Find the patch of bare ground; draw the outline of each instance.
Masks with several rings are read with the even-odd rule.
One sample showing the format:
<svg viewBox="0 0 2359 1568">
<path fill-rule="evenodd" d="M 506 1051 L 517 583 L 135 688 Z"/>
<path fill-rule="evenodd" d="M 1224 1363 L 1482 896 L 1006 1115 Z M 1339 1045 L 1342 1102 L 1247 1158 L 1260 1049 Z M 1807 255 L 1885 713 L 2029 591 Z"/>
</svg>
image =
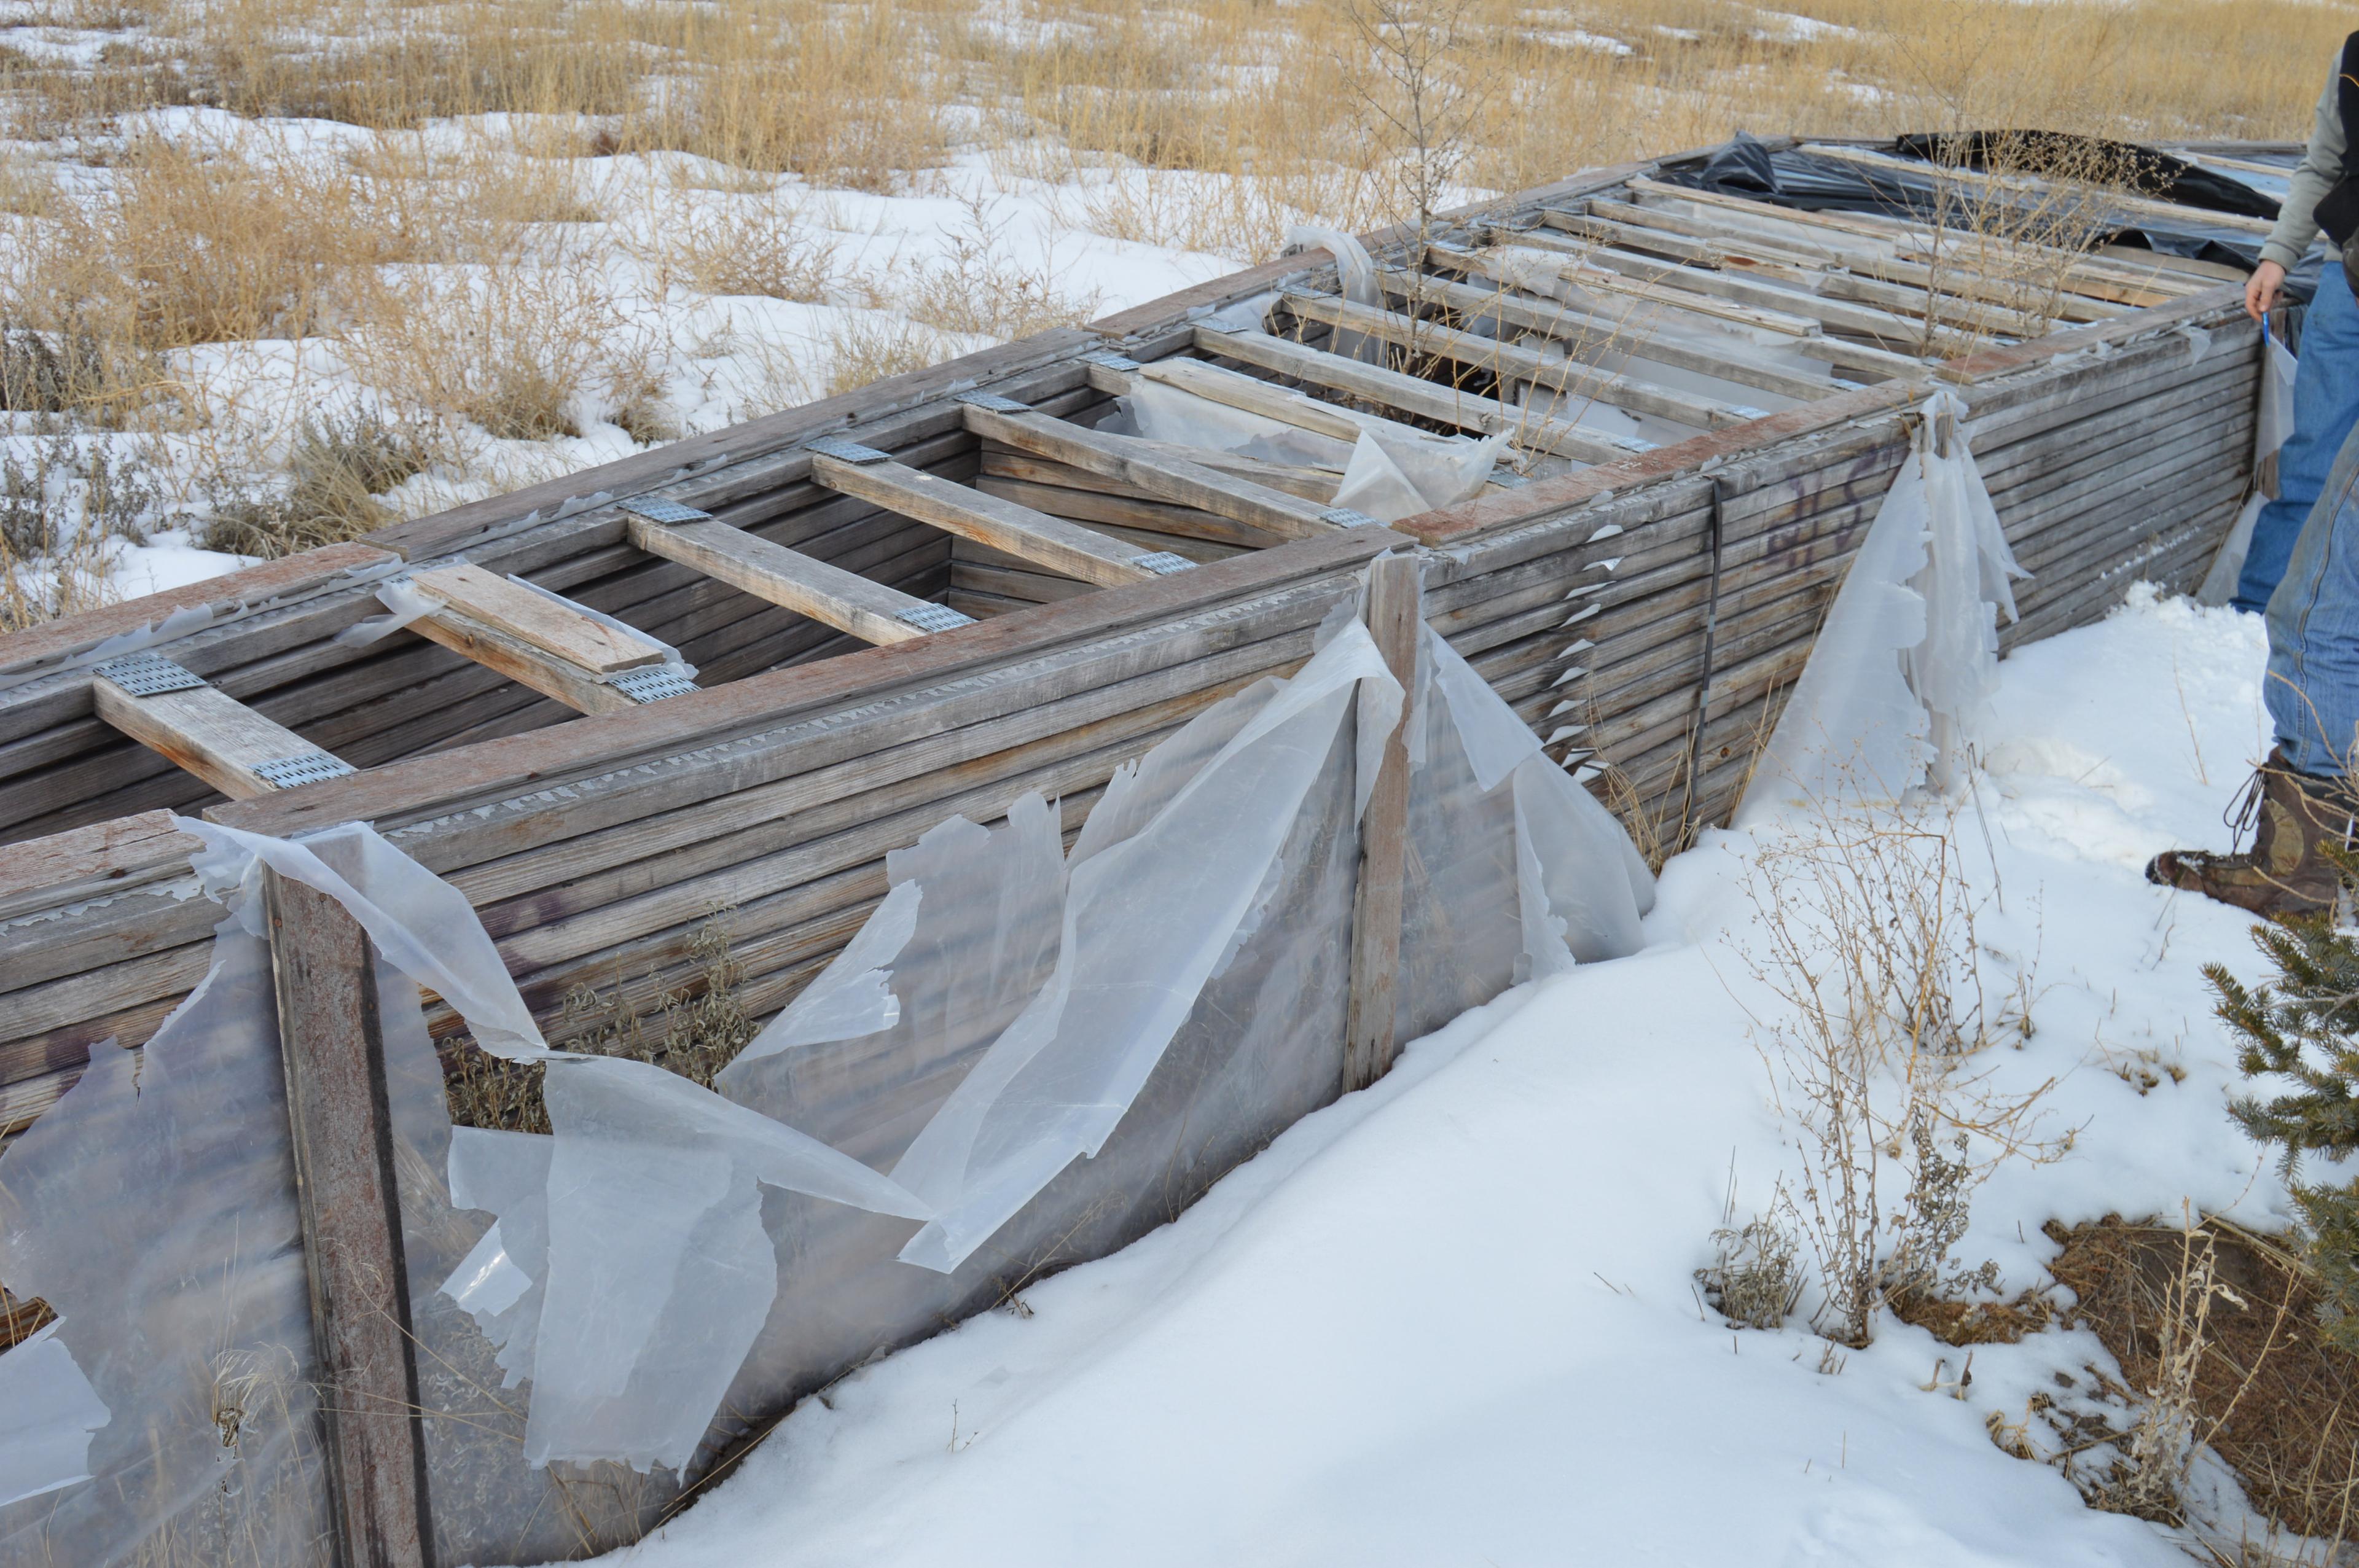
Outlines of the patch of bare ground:
<svg viewBox="0 0 2359 1568">
<path fill-rule="evenodd" d="M 2077 1298 L 2067 1321 L 2093 1330 L 2114 1357 L 2142 1409 L 2136 1423 L 2117 1431 L 2076 1413 L 2077 1441 L 2091 1451 L 2111 1445 L 2127 1461 L 2140 1425 L 2178 1424 L 2190 1443 L 2206 1445 L 2236 1474 L 2254 1509 L 2280 1528 L 2314 1543 L 2340 1543 L 2353 1535 L 2354 1488 L 2359 1488 L 2359 1358 L 2329 1344 L 2317 1324 L 2317 1287 L 2295 1253 L 2276 1240 L 2214 1220 L 2190 1231 L 2165 1221 L 2131 1222 L 2110 1217 L 2069 1229 L 2051 1221 L 2046 1233 L 2062 1248 L 2050 1271 Z M 2083 1487 L 2094 1503 L 2181 1523 L 2176 1500 L 2154 1497 L 2142 1508 L 2136 1478 L 2117 1472 Z"/>
</svg>

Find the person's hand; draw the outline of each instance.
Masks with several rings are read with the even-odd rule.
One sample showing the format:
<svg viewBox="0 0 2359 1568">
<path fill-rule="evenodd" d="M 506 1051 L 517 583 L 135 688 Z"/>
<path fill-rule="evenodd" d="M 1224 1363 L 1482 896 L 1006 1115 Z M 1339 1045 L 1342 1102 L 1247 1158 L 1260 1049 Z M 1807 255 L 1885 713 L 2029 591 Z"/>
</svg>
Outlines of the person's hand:
<svg viewBox="0 0 2359 1568">
<path fill-rule="evenodd" d="M 2246 311 L 2256 321 L 2260 321 L 2276 301 L 2286 276 L 2285 268 L 2272 261 L 2262 261 L 2247 281 L 2245 298 Z"/>
</svg>

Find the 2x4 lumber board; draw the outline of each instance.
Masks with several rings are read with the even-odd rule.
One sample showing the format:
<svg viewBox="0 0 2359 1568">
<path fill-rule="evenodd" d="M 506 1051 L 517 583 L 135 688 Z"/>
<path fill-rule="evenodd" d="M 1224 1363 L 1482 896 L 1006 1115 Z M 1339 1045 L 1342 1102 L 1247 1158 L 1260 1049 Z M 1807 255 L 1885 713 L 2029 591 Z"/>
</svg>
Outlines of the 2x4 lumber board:
<svg viewBox="0 0 2359 1568">
<path fill-rule="evenodd" d="M 1276 490 L 1224 475 L 1198 462 L 1144 456 L 1115 438 L 1038 413 L 1003 413 L 969 404 L 962 406 L 968 428 L 974 434 L 1024 452 L 1118 480 L 1156 498 L 1212 512 L 1290 539 L 1302 540 L 1338 531 L 1338 524 L 1325 518 L 1329 508 Z"/>
<path fill-rule="evenodd" d="M 1239 641 L 1210 643 L 1195 636 L 1176 637 L 1155 665 L 1093 660 L 1085 667 L 1103 679 L 1060 682 L 1047 694 L 1026 684 L 1009 695 L 1017 701 L 978 709 L 953 692 L 937 694 L 888 732 L 863 725 L 871 745 L 819 748 L 813 735 L 791 734 L 771 749 L 784 774 L 752 773 L 723 793 L 630 790 L 627 780 L 613 780 L 572 797 L 588 803 L 585 809 L 535 822 L 530 835 L 479 834 L 472 845 L 447 839 L 437 846 L 451 881 L 482 910 L 532 894 L 523 925 L 598 902 L 673 885 L 684 877 L 801 841 L 820 829 L 811 815 L 828 808 L 856 811 L 871 793 L 1069 736 L 1287 665 L 1300 652 L 1284 640 L 1310 635 L 1334 595 L 1298 593 Z"/>
<path fill-rule="evenodd" d="M 1845 244 L 1828 235 L 1794 232 L 1768 239 L 1733 223 L 1715 224 L 1677 213 L 1665 205 L 1645 205 L 1600 200 L 1588 204 L 1587 221 L 1607 224 L 1620 234 L 1626 248 L 1666 247 L 1666 253 L 1690 259 L 1732 252 L 1741 256 L 1759 252 L 1797 265 L 1814 268 L 1835 264 L 1858 276 L 2015 309 L 2029 287 L 2026 280 L 1991 275 L 1945 255 L 1938 266 L 1903 258 L 1896 248 Z M 2053 281 L 2059 318 L 2069 320 L 2098 320 L 2169 296 L 2149 293 L 2135 302 L 2123 302 L 2119 286 L 2093 284 L 2069 268 Z M 1694 256 L 1675 247 L 1696 246 Z"/>
<path fill-rule="evenodd" d="M 1545 249 L 1561 250 L 1582 265 L 1579 285 L 1603 287 L 1619 292 L 1631 283 L 1643 289 L 1671 289 L 1689 297 L 1702 296 L 1724 299 L 1751 309 L 1799 318 L 1824 329 L 1848 332 L 1910 349 L 1923 338 L 1924 325 L 1875 307 L 1830 299 L 1803 288 L 1787 287 L 1765 279 L 1712 271 L 1621 251 L 1608 245 L 1586 245 L 1528 231 L 1522 241 Z M 1623 284 L 1609 281 L 1617 275 Z"/>
<path fill-rule="evenodd" d="M 1234 614 L 1299 582 L 1332 578 L 1403 540 L 1388 529 L 1347 530 L 1042 610 L 1021 622 L 975 627 L 755 677 L 663 703 L 624 719 L 591 719 L 416 763 L 395 763 L 313 792 L 303 801 L 234 804 L 214 808 L 232 825 L 280 834 L 355 819 L 388 822 L 506 798 L 566 780 L 603 774 L 632 760 L 658 758 L 780 725 L 840 703 L 873 704 L 896 692 L 996 666 L 1042 659 L 1059 648 L 1078 643 L 1113 653 L 1158 622 Z M 734 787 L 728 768 L 713 768 L 707 776 L 719 788 Z"/>
<path fill-rule="evenodd" d="M 1734 354 L 1721 359 L 1668 340 L 1648 337 L 1643 326 L 1636 330 L 1592 312 L 1523 297 L 1506 288 L 1485 289 L 1444 278 L 1395 269 L 1383 275 L 1386 289 L 1401 297 L 1442 307 L 1462 321 L 1486 321 L 1546 336 L 1570 358 L 1614 374 L 1616 386 L 1648 397 L 1680 399 L 1701 410 L 1719 404 L 1752 417 L 1762 412 L 1713 398 L 1657 387 L 1609 364 L 1608 361 L 1655 360 L 1801 402 L 1833 395 L 1839 389 L 1831 383 L 1750 363 Z M 1654 408 L 1625 403 L 1642 412 L 1655 412 L 1701 427 L 1732 420 L 1675 413 L 1671 403 Z M 1438 265 L 1457 265 L 1461 259 L 1437 247 L 1432 253 Z M 1469 258 L 1465 270 L 1485 276 L 1477 265 L 1479 254 Z"/>
<path fill-rule="evenodd" d="M 1196 328 L 1194 342 L 1199 350 L 1462 429 L 1507 435 L 1515 445 L 1592 463 L 1609 462 L 1646 449 L 1646 443 L 1628 444 L 1564 422 L 1538 417 L 1491 397 L 1337 355 L 1257 330 Z"/>
<path fill-rule="evenodd" d="M 1049 332 L 901 375 L 712 434 L 693 437 L 522 490 L 374 531 L 364 542 L 416 561 L 473 548 L 525 529 L 528 516 L 560 522 L 556 514 L 602 495 L 616 500 L 698 481 L 702 500 L 679 495 L 682 502 L 713 511 L 734 485 L 766 490 L 803 476 L 802 465 L 791 460 L 766 466 L 783 449 L 798 449 L 815 437 L 865 424 L 890 447 L 902 428 L 913 438 L 956 425 L 939 401 L 989 382 L 1029 380 L 1041 394 L 1079 384 L 1085 373 L 1070 361 L 1096 343 L 1095 336 L 1077 328 Z"/>
<path fill-rule="evenodd" d="M 716 907 L 729 907 L 733 933 L 755 937 L 808 915 L 815 881 L 875 861 L 892 849 L 908 846 L 951 815 L 988 821 L 1027 791 L 1054 797 L 1103 784 L 1114 770 L 1154 743 L 1147 737 L 1127 737 L 1046 764 L 978 779 L 950 793 L 939 793 L 940 777 L 917 781 L 925 798 L 887 814 L 863 808 L 860 821 L 832 836 L 712 872 L 688 886 L 669 887 L 495 938 L 495 946 L 530 1001 L 555 1002 L 574 985 L 598 985 L 628 971 L 643 972 L 655 953 L 683 951 L 696 926 Z M 1307 636 L 1300 640 L 1303 658 L 1310 654 Z"/>
<path fill-rule="evenodd" d="M 995 790 L 1002 801 L 1053 776 L 1051 795 L 1085 783 L 1103 784 L 1113 769 L 1228 692 L 1309 656 L 1309 631 L 1272 643 L 1260 652 L 1288 655 L 1275 662 L 1235 659 L 1155 701 L 902 776 L 864 791 L 827 790 L 816 783 L 796 793 L 815 800 L 790 818 L 763 822 L 695 841 L 671 852 L 676 866 L 645 856 L 497 903 L 472 892 L 486 925 L 515 968 L 532 970 L 558 966 L 649 935 L 693 924 L 716 906 L 742 914 L 752 904 L 899 846 Z M 536 880 L 561 859 L 544 855 Z"/>
<path fill-rule="evenodd" d="M 1418 288 L 1419 297 L 1430 302 L 1447 306 L 1462 318 L 1470 315 L 1538 332 L 1567 345 L 1567 353 L 1587 360 L 1625 355 L 1690 371 L 1799 401 L 1813 401 L 1842 390 L 1822 377 L 1814 378 L 1748 358 L 1744 341 L 1729 334 L 1725 351 L 1715 352 L 1676 339 L 1655 335 L 1635 304 L 1616 319 L 1546 297 L 1524 294 L 1485 254 L 1436 246 L 1428 249 L 1430 264 L 1502 285 L 1490 291 L 1427 276 Z"/>
<path fill-rule="evenodd" d="M 32 913 L 57 911 L 95 898 L 103 898 L 164 876 L 186 872 L 189 856 L 201 847 L 200 841 L 177 830 L 168 812 L 155 811 L 111 819 L 60 834 L 0 846 L 0 921 Z"/>
<path fill-rule="evenodd" d="M 210 685 L 137 697 L 101 675 L 92 687 L 100 717 L 121 731 L 226 795 L 237 799 L 275 793 L 279 787 L 255 769 L 272 762 L 316 760 L 342 773 L 344 766 L 331 754 Z"/>
<path fill-rule="evenodd" d="M 1111 524 L 1143 534 L 1188 540 L 1231 549 L 1262 549 L 1286 542 L 1279 536 L 1201 510 L 1151 499 L 1115 481 L 1063 465 L 1008 451 L 986 450 L 976 487 L 1049 514 L 1100 524 Z"/>
<path fill-rule="evenodd" d="M 633 542 L 640 548 L 702 572 L 766 600 L 875 644 L 905 641 L 928 634 L 909 615 L 921 612 L 922 600 L 872 582 L 863 577 L 717 521 L 667 524 L 635 517 L 631 528 Z"/>
<path fill-rule="evenodd" d="M 156 951 L 99 969 L 84 971 L 0 995 L 0 1040 L 14 1041 L 74 1026 L 97 1016 L 142 1001 L 187 993 L 202 979 L 210 967 L 211 943 L 201 941 L 177 948 Z"/>
<path fill-rule="evenodd" d="M 441 602 L 467 618 L 592 674 L 603 675 L 662 663 L 663 650 L 643 637 L 626 633 L 567 604 L 475 566 L 461 564 L 417 573 L 411 582 L 419 592 Z"/>
<path fill-rule="evenodd" d="M 1355 881 L 1343 1082 L 1346 1092 L 1371 1085 L 1390 1070 L 1397 1052 L 1397 996 L 1401 949 L 1409 781 L 1406 713 L 1384 736 L 1377 772 L 1359 820 L 1359 856 Z M 1413 685 L 1420 628 L 1419 561 L 1412 553 L 1388 553 L 1371 563 L 1364 620 L 1386 665 L 1406 689 Z"/>
<path fill-rule="evenodd" d="M 1588 203 L 1591 216 L 1636 230 L 1696 242 L 1727 241 L 1745 251 L 1759 249 L 1805 265 L 1837 265 L 1862 276 L 1935 290 L 1942 294 L 2003 305 L 2020 300 L 2026 290 L 2025 280 L 1962 263 L 1947 246 L 1930 251 L 1902 243 L 1870 241 L 1722 210 L 1686 208 L 1659 197 L 1644 203 L 1600 200 Z M 2142 289 L 2093 271 L 2068 252 L 2001 248 L 2000 260 L 2020 260 L 2028 271 L 2036 263 L 2042 287 L 2052 283 L 2066 319 L 2094 319 L 2175 297 L 2176 290 Z"/>
<path fill-rule="evenodd" d="M 1592 216 L 1549 210 L 1540 214 L 1546 226 L 1589 240 L 1596 247 L 1586 254 L 1590 261 L 1633 276 L 1652 253 L 1664 258 L 1656 265 L 1671 265 L 1784 287 L 1820 297 L 1857 303 L 1919 325 L 1928 319 L 1973 331 L 2034 337 L 2046 330 L 2048 320 L 1995 302 L 1965 299 L 1945 291 L 1856 274 L 1777 254 L 1770 246 L 1747 246 L 1732 242 L 1681 242 L 1657 231 Z"/>
<path fill-rule="evenodd" d="M 339 544 L 263 563 L 189 586 L 139 597 L 0 635 L 0 673 L 17 674 L 72 658 L 106 639 L 158 625 L 177 611 L 203 611 L 216 622 L 253 612 L 255 609 L 345 587 L 358 575 L 386 572 L 398 565 L 398 557 L 364 544 Z"/>
<path fill-rule="evenodd" d="M 1777 232 L 1843 235 L 1854 241 L 1891 247 L 1898 254 L 1920 260 L 1942 243 L 1943 231 L 1917 220 L 1788 209 L 1756 200 L 1671 185 L 1643 177 L 1629 183 L 1642 205 L 1670 205 L 1699 215 L 1732 213 Z M 2148 294 L 2185 292 L 2185 285 L 2160 266 L 2144 262 L 2126 263 L 2060 247 L 2017 241 L 2009 249 L 2043 254 L 2051 265 L 2070 265 L 2085 282 L 2119 284 L 2139 292 L 2124 302 L 2141 305 L 2155 303 Z"/>
<path fill-rule="evenodd" d="M 985 591 L 1036 604 L 1057 601 L 1095 590 L 1093 585 L 1068 579 L 979 561 L 953 561 L 951 577 L 952 586 L 964 591 Z"/>
<path fill-rule="evenodd" d="M 1702 430 L 1745 423 L 1760 416 L 1762 411 L 1670 391 L 1561 354 L 1548 354 L 1514 343 L 1336 297 L 1290 292 L 1281 297 L 1288 311 L 1428 355 L 1488 372 L 1502 380 L 1528 381 L 1575 399 L 1650 415 Z"/>
<path fill-rule="evenodd" d="M 266 895 L 292 1158 L 319 1380 L 332 1528 L 341 1563 L 372 1568 L 425 1568 L 432 1529 L 427 1516 L 426 1465 L 386 1076 L 384 1030 L 371 942 L 355 920 L 332 896 L 266 872 Z"/>
<path fill-rule="evenodd" d="M 1985 350 L 1945 362 L 1938 372 L 1944 381 L 1969 384 L 1986 381 L 2088 349 L 2108 351 L 2136 341 L 2179 334 L 2183 327 L 2199 326 L 2209 331 L 2225 328 L 2236 331 L 2243 312 L 2241 286 L 2225 285 L 2187 295 L 2173 302 L 2105 321 L 2066 329 L 2029 341 Z M 2240 330 L 2257 332 L 2247 321 Z"/>
<path fill-rule="evenodd" d="M 1152 580 L 1159 574 L 1145 552 L 1082 527 L 889 460 L 855 463 L 821 454 L 813 459 L 813 477 L 825 485 L 1084 581 L 1110 587 Z"/>
<path fill-rule="evenodd" d="M 580 667 L 497 627 L 484 622 L 446 604 L 444 608 L 413 622 L 408 630 L 485 668 L 521 684 L 576 711 L 587 714 L 623 712 L 637 705 L 629 697 Z"/>
</svg>

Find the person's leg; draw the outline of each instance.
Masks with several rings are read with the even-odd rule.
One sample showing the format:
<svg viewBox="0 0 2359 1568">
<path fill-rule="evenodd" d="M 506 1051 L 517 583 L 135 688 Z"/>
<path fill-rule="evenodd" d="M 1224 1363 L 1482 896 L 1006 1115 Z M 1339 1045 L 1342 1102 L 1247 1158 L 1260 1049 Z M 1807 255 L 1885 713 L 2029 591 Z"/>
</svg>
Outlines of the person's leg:
<svg viewBox="0 0 2359 1568">
<path fill-rule="evenodd" d="M 2359 725 L 2359 438 L 2345 438 L 2322 492 L 2293 546 L 2286 570 L 2268 605 L 2269 659 L 2264 694 L 2284 757 L 2296 771 L 2314 777 L 2339 778 L 2348 770 Z"/>
<path fill-rule="evenodd" d="M 2278 496 L 2265 506 L 2256 519 L 2233 603 L 2239 610 L 2263 611 L 2283 576 L 2304 524 L 2349 433 L 2359 421 L 2359 308 L 2340 265 L 2329 259 L 2304 319 L 2294 395 L 2294 428 L 2277 455 Z"/>
</svg>

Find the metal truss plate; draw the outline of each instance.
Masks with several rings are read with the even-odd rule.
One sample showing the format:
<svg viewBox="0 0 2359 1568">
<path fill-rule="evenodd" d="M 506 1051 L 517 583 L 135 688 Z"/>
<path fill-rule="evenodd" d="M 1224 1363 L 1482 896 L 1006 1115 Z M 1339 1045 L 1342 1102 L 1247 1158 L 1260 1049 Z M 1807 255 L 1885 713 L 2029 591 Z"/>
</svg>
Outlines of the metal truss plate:
<svg viewBox="0 0 2359 1568">
<path fill-rule="evenodd" d="M 1029 405 L 988 392 L 974 391 L 960 395 L 953 400 L 960 404 L 979 407 L 988 411 L 1009 415 L 1028 413 L 1033 411 Z"/>
<path fill-rule="evenodd" d="M 1531 483 L 1530 477 L 1507 467 L 1502 466 L 1494 470 L 1487 480 L 1490 484 L 1506 489 L 1519 489 Z"/>
<path fill-rule="evenodd" d="M 1321 520 L 1343 528 L 1383 526 L 1377 520 L 1361 512 L 1348 508 L 1332 508 L 1321 514 Z"/>
<path fill-rule="evenodd" d="M 1136 372 L 1142 368 L 1140 362 L 1128 356 L 1111 350 L 1092 351 L 1082 357 L 1084 362 L 1119 372 Z"/>
<path fill-rule="evenodd" d="M 857 465 L 867 465 L 892 460 L 889 453 L 841 437 L 824 436 L 807 442 L 805 448 L 808 451 Z"/>
<path fill-rule="evenodd" d="M 899 620 L 928 633 L 940 633 L 976 623 L 973 618 L 946 605 L 928 602 L 900 610 L 896 616 Z"/>
<path fill-rule="evenodd" d="M 1161 576 L 1193 569 L 1197 564 L 1172 552 L 1158 551 L 1133 557 L 1132 564 Z"/>
<path fill-rule="evenodd" d="M 204 687 L 208 682 L 179 664 L 152 652 L 143 651 L 98 665 L 95 673 L 133 696 L 142 697 Z"/>
<path fill-rule="evenodd" d="M 633 700 L 644 704 L 693 693 L 700 688 L 669 664 L 658 664 L 609 674 L 606 678 L 608 684 Z"/>
<path fill-rule="evenodd" d="M 349 775 L 356 771 L 349 764 L 325 752 L 314 752 L 261 762 L 253 765 L 250 771 L 275 788 L 283 789 Z"/>
<path fill-rule="evenodd" d="M 712 520 L 712 514 L 659 497 L 644 496 L 626 499 L 619 503 L 620 509 L 650 521 L 664 524 L 681 524 Z"/>
</svg>

